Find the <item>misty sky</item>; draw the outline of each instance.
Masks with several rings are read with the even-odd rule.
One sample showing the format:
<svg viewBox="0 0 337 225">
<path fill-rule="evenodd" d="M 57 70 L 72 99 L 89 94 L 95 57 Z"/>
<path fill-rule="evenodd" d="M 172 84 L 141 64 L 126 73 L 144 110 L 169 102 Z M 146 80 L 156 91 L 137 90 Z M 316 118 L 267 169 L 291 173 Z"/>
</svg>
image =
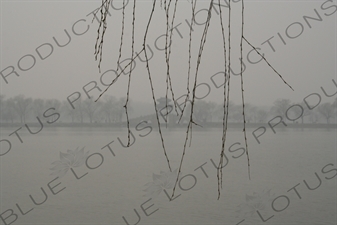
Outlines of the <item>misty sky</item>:
<svg viewBox="0 0 337 225">
<path fill-rule="evenodd" d="M 78 91 L 86 98 L 82 88 L 91 81 L 95 81 L 101 90 L 105 89 L 100 80 L 101 74 L 116 67 L 120 39 L 122 11 L 111 9 L 111 15 L 108 20 L 108 29 L 105 36 L 102 73 L 97 68 L 98 63 L 94 58 L 94 47 L 97 35 L 97 20 L 91 23 L 93 16 L 91 12 L 100 5 L 100 1 L 1 1 L 1 59 L 0 70 L 7 80 L 8 84 L 0 76 L 1 94 L 9 97 L 21 94 L 35 98 L 55 98 L 64 100 L 74 92 Z M 245 97 L 246 101 L 258 105 L 270 105 L 278 98 L 288 98 L 297 103 L 311 93 L 319 93 L 322 97 L 322 101 L 330 101 L 334 99 L 324 97 L 321 86 L 331 93 L 337 91 L 331 79 L 336 79 L 337 37 L 336 1 L 247 1 L 245 5 L 245 25 L 244 34 L 247 39 L 264 53 L 269 61 L 296 91 L 292 91 L 263 61 L 253 65 L 247 61 L 247 53 L 251 51 L 251 47 L 244 43 L 244 61 L 247 66 L 244 75 Z M 198 88 L 197 95 L 202 97 L 210 90 L 210 94 L 203 100 L 222 103 L 223 89 L 215 86 L 221 84 L 222 80 L 221 74 L 212 76 L 222 71 L 224 67 L 222 39 L 218 13 L 219 9 L 213 11 L 211 23 L 198 76 L 198 83 L 204 83 Z M 174 92 L 176 98 L 186 93 L 189 27 L 185 20 L 191 21 L 190 3 L 186 0 L 180 0 L 175 22 L 178 27 L 174 30 L 171 59 L 171 72 Z M 166 90 L 166 69 L 164 52 L 154 47 L 163 48 L 164 38 L 156 39 L 165 32 L 165 17 L 158 0 L 157 7 L 149 33 L 148 43 L 154 55 L 150 62 L 156 97 L 164 97 Z M 135 101 L 151 102 L 152 100 L 145 64 L 137 58 L 135 68 L 132 73 L 130 98 Z M 232 3 L 232 68 L 235 73 L 240 71 L 239 57 L 240 17 L 241 3 Z M 137 1 L 135 39 L 135 51 L 139 52 L 142 47 L 144 30 L 153 1 Z M 122 60 L 131 57 L 132 11 L 133 0 L 126 7 L 125 37 L 123 45 Z M 192 76 L 194 74 L 203 25 L 196 25 L 194 29 L 192 40 Z M 126 96 L 128 76 L 121 76 L 119 80 L 106 94 L 121 97 Z M 231 91 L 231 99 L 237 103 L 241 101 L 240 76 L 232 76 Z M 209 1 L 198 1 L 196 12 L 208 7 Z M 196 22 L 203 23 L 207 14 L 202 10 L 196 16 Z M 111 72 L 107 72 L 102 82 L 108 83 L 116 76 Z M 53 37 L 62 45 L 69 41 L 64 29 L 69 33 L 71 40 L 65 47 L 59 47 L 53 39 Z M 228 9 L 223 7 L 223 16 L 227 27 Z M 258 61 L 260 57 L 253 52 L 250 55 L 250 61 Z M 89 93 L 95 98 L 101 93 L 96 89 Z M 310 19 L 305 20 L 303 16 L 318 18 L 318 14 L 322 21 Z M 114 1 L 115 8 L 121 8 L 121 1 Z M 12 71 L 12 66 L 20 76 L 18 78 Z M 42 55 L 43 60 L 39 57 L 38 52 Z M 89 27 L 88 32 L 81 34 Z M 142 60 L 145 54 L 140 54 Z M 270 40 L 270 45 L 265 41 Z"/>
</svg>

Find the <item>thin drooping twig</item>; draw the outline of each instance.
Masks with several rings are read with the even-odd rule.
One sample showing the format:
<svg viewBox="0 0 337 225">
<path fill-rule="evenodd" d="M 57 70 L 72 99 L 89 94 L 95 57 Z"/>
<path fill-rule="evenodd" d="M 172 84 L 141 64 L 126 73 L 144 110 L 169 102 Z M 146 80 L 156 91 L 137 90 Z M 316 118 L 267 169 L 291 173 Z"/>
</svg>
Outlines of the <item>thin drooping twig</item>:
<svg viewBox="0 0 337 225">
<path fill-rule="evenodd" d="M 241 85 L 242 103 L 243 109 L 242 113 L 243 117 L 243 130 L 245 142 L 246 149 L 246 153 L 248 166 L 248 173 L 249 179 L 251 179 L 250 174 L 250 163 L 249 156 L 247 139 L 246 130 L 246 125 L 245 108 L 244 93 L 243 74 L 243 45 L 244 27 L 244 0 L 242 0 L 242 2 L 241 6 L 242 6 L 241 10 L 242 10 L 241 14 L 242 18 L 241 17 L 242 23 L 241 30 L 240 47 L 241 69 L 240 73 L 241 81 Z"/>
<path fill-rule="evenodd" d="M 140 52 L 134 56 L 131 60 L 119 73 L 106 88 L 99 96 L 95 101 L 96 103 L 105 93 L 106 92 L 107 92 L 110 87 L 114 84 L 128 67 L 129 66 L 131 65 L 131 61 L 132 63 L 144 50 L 144 48 L 142 48 Z"/>
<path fill-rule="evenodd" d="M 188 139 L 189 132 L 193 133 L 192 132 L 192 128 L 193 124 L 198 125 L 198 124 L 193 121 L 193 112 L 196 93 L 197 81 L 200 63 L 201 63 L 201 58 L 205 43 L 206 43 L 206 39 L 211 19 L 211 13 L 213 5 L 213 0 L 211 0 L 208 12 L 207 18 L 204 29 L 201 39 L 200 44 L 199 51 L 196 68 L 194 81 L 193 92 L 192 90 L 193 97 L 192 95 L 191 111 L 190 118 L 187 129 L 186 134 L 183 151 L 181 159 L 177 176 L 173 190 L 171 198 L 173 198 L 177 184 L 179 180 L 180 175 L 185 154 L 186 150 L 186 147 Z"/>
<path fill-rule="evenodd" d="M 104 36 L 106 31 L 107 25 L 106 19 L 109 12 L 109 7 L 111 0 L 102 0 L 101 13 L 101 18 L 97 32 L 98 33 L 95 46 L 95 51 L 94 53 L 96 61 L 99 55 L 99 65 L 98 63 L 99 72 L 101 72 L 101 64 L 103 53 L 103 44 Z M 102 27 L 102 34 L 100 37 L 100 31 Z M 106 10 L 103 10 L 104 9 Z"/>
<path fill-rule="evenodd" d="M 220 177 L 220 184 L 218 179 L 218 199 L 220 198 L 220 193 L 221 195 L 220 189 L 220 185 L 222 189 L 223 167 L 223 160 L 225 148 L 226 139 L 227 135 L 227 130 L 229 105 L 230 84 L 230 75 L 231 69 L 230 71 L 231 65 L 231 0 L 229 0 L 228 6 L 229 10 L 228 21 L 228 65 L 227 72 L 228 76 L 227 83 L 227 93 L 225 94 L 226 100 L 226 107 L 223 108 L 228 112 L 224 112 L 224 120 L 223 124 L 225 124 L 223 132 L 222 141 L 222 145 L 220 157 L 220 160 L 217 173 L 218 178 Z"/>
<path fill-rule="evenodd" d="M 165 58 L 167 74 L 166 75 L 166 95 L 165 99 L 166 115 L 168 115 L 168 99 L 169 81 L 169 67 L 168 50 L 168 46 L 172 44 L 170 43 L 169 45 L 168 43 L 169 21 L 169 10 L 171 2 L 171 0 L 169 0 L 168 4 L 166 4 L 166 0 L 164 2 L 164 8 L 166 19 L 166 25 L 165 42 Z M 167 120 L 165 122 L 167 128 Z"/>
<path fill-rule="evenodd" d="M 218 0 L 220 13 L 220 22 L 222 34 L 223 43 L 224 55 L 224 90 L 223 97 L 224 95 L 223 111 L 224 109 L 222 125 L 223 129 L 223 135 L 222 139 L 226 138 L 227 126 L 228 121 L 227 120 L 228 117 L 226 116 L 228 112 L 227 107 L 226 109 L 227 103 L 226 105 L 227 97 L 226 99 L 227 89 L 227 64 L 227 60 L 226 43 L 226 39 L 225 32 L 222 15 L 222 11 L 220 3 L 220 0 Z M 217 173 L 218 185 L 218 199 L 220 195 L 220 185 L 222 181 L 222 178 L 220 178 L 219 169 L 218 168 Z M 224 147 L 225 143 L 226 142 L 222 141 L 220 160 L 223 158 L 224 151 L 225 145 Z"/>
<path fill-rule="evenodd" d="M 118 72 L 120 65 L 120 61 L 122 53 L 123 40 L 124 34 L 125 18 L 125 0 L 123 0 L 122 16 L 122 23 L 121 34 L 120 43 L 119 50 L 119 54 L 117 62 L 117 69 L 116 69 Z"/>
<path fill-rule="evenodd" d="M 187 92 L 183 108 L 178 122 L 179 124 L 183 116 L 190 93 L 190 87 L 189 89 L 190 81 L 191 63 L 191 52 L 192 34 L 194 22 L 194 16 L 196 4 L 196 0 L 194 4 L 194 0 L 191 0 L 191 8 L 192 12 L 190 28 L 189 35 L 189 52 L 188 65 L 187 82 Z"/>
<path fill-rule="evenodd" d="M 145 55 L 146 61 L 146 67 L 150 84 L 151 88 L 152 97 L 153 99 L 156 117 L 158 128 L 159 133 L 161 140 L 162 145 L 168 166 L 170 171 L 172 172 L 172 171 L 167 153 L 166 151 L 160 123 L 159 118 L 156 100 L 154 90 L 150 69 L 148 55 L 147 57 L 146 42 L 148 32 L 152 19 L 156 3 L 156 0 L 153 0 L 153 4 L 149 19 L 147 24 L 146 29 L 144 36 L 143 47 L 142 52 L 143 50 Z"/>
<path fill-rule="evenodd" d="M 178 0 L 176 0 L 174 6 L 172 18 L 171 23 L 170 36 L 166 38 L 170 39 L 169 40 L 169 44 L 166 48 L 166 50 L 168 46 L 167 59 L 167 75 L 169 83 L 171 95 L 172 95 L 172 99 L 175 111 L 178 117 L 179 114 L 177 110 L 177 104 L 175 100 L 173 88 L 170 73 L 170 67 L 169 69 L 170 60 L 172 45 L 172 41 L 173 29 L 176 13 Z M 167 13 L 169 13 L 170 3 L 171 5 L 171 0 L 170 0 L 169 4 Z M 166 96 L 166 105 L 167 103 L 167 94 Z M 169 18 L 168 15 L 167 18 Z M 167 105 L 166 106 L 167 108 Z"/>
<path fill-rule="evenodd" d="M 132 68 L 134 60 L 131 60 L 129 75 L 127 91 L 127 96 L 126 101 L 124 106 L 126 114 L 127 123 L 128 135 L 128 142 L 127 147 L 131 146 L 130 145 L 130 136 L 131 132 L 130 129 L 130 125 L 128 111 L 128 105 L 130 93 L 130 91 L 131 77 L 133 68 Z M 135 22 L 136 4 L 136 0 L 134 0 L 133 8 L 133 12 L 132 29 L 132 36 L 131 53 L 131 58 L 133 58 L 134 54 L 134 46 L 135 36 L 134 32 L 135 28 Z"/>
<path fill-rule="evenodd" d="M 110 0 L 102 0 L 102 3 L 100 7 L 98 7 L 95 11 L 94 9 L 92 22 L 93 24 L 94 19 L 96 18 L 98 17 L 96 17 L 98 12 L 102 10 L 102 6 L 103 8 L 104 6 L 107 1 L 112 1 Z M 110 14 L 108 11 L 107 13 L 110 15 Z M 103 20 L 99 21 L 102 22 L 102 21 Z M 102 14 L 100 15 L 102 16 Z M 102 17 L 100 18 L 102 19 Z M 105 9 L 106 11 L 106 8 Z"/>
<path fill-rule="evenodd" d="M 166 71 L 166 100 L 165 98 L 166 115 L 168 115 L 168 95 L 169 89 L 172 96 L 173 104 L 176 113 L 178 116 L 177 105 L 177 104 L 175 100 L 174 93 L 171 80 L 170 71 L 170 58 L 172 43 L 173 24 L 174 22 L 177 4 L 178 1 L 176 0 L 174 7 L 173 15 L 172 17 L 171 28 L 170 30 L 169 20 L 169 16 L 170 8 L 172 0 L 169 0 L 168 4 L 166 6 L 166 0 L 164 2 L 164 7 L 166 18 L 166 24 L 165 45 L 165 51 Z M 167 119 L 166 121 L 166 127 L 167 125 Z"/>
<path fill-rule="evenodd" d="M 280 73 L 279 74 L 276 70 L 267 60 L 252 44 L 243 36 L 243 38 L 242 36 L 243 40 L 245 40 L 247 44 L 249 44 L 255 51 L 255 53 L 256 51 L 258 55 L 262 57 L 262 58 L 267 64 L 270 68 L 272 68 L 275 73 L 278 74 L 278 75 L 286 85 L 294 91 L 294 90 L 283 78 Z"/>
</svg>

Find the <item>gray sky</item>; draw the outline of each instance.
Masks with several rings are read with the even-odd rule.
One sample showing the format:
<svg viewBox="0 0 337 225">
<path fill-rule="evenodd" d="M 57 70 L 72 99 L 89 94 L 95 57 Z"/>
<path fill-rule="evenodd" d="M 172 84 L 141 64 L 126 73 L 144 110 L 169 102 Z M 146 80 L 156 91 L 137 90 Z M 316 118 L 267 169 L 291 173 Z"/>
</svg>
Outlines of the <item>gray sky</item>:
<svg viewBox="0 0 337 225">
<path fill-rule="evenodd" d="M 1 1 L 1 59 L 0 70 L 6 77 L 12 70 L 12 65 L 20 76 L 12 74 L 7 77 L 8 85 L 1 76 L 1 93 L 8 97 L 20 94 L 35 98 L 57 98 L 63 101 L 74 92 L 79 91 L 85 97 L 82 87 L 92 81 L 96 81 L 99 87 L 103 90 L 97 65 L 93 55 L 98 22 L 91 23 L 92 15 L 86 16 L 100 5 L 100 1 L 30 1 Z M 247 63 L 247 53 L 252 49 L 244 43 L 244 61 L 247 67 L 244 75 L 245 97 L 246 101 L 258 105 L 269 105 L 279 98 L 288 98 L 297 103 L 311 93 L 319 93 L 322 97 L 322 101 L 332 101 L 332 98 L 324 97 L 321 86 L 331 93 L 337 91 L 331 79 L 336 79 L 336 43 L 337 37 L 336 20 L 336 1 L 247 1 L 245 5 L 245 37 L 265 54 L 270 63 L 281 73 L 283 77 L 296 91 L 292 91 L 263 61 L 256 64 Z M 218 12 L 214 10 L 198 77 L 198 83 L 204 83 L 198 88 L 197 95 L 201 97 L 210 90 L 210 94 L 203 100 L 221 102 L 223 89 L 214 86 L 220 84 L 222 78 L 219 74 L 213 77 L 214 84 L 211 77 L 224 69 L 223 48 Z M 171 60 L 171 75 L 176 98 L 186 93 L 189 28 L 184 19 L 190 20 L 189 1 L 181 0 L 179 4 L 175 24 L 179 26 L 174 30 Z M 159 50 L 154 46 L 163 47 L 164 38 L 156 39 L 165 32 L 165 17 L 158 0 L 157 10 L 149 32 L 148 43 L 155 54 L 150 63 L 157 98 L 165 96 L 166 86 L 165 78 L 166 70 L 164 51 Z M 116 68 L 120 38 L 122 10 L 111 10 L 104 45 L 104 53 L 101 72 Z M 132 78 L 130 98 L 136 101 L 148 102 L 152 101 L 145 65 L 137 59 Z M 240 11 L 241 3 L 233 3 L 232 20 L 232 68 L 236 74 L 240 69 L 239 59 Z M 152 5 L 151 1 L 137 1 L 135 51 L 139 52 L 142 46 L 144 30 Z M 133 0 L 126 7 L 125 39 L 122 59 L 129 58 L 131 54 L 131 14 Z M 193 50 L 191 75 L 194 76 L 198 49 L 203 25 L 194 27 L 192 46 Z M 106 94 L 122 97 L 126 95 L 127 76 L 122 76 L 118 81 Z M 237 103 L 241 100 L 240 76 L 232 76 L 231 91 L 231 99 Z M 62 45 L 69 41 L 63 29 L 66 29 L 71 37 L 70 44 L 60 48 L 53 39 L 54 36 Z M 200 11 L 196 16 L 196 21 L 201 24 L 206 18 L 205 11 Z M 198 1 L 197 10 L 208 8 L 208 1 Z M 103 81 L 107 83 L 114 76 L 112 72 L 105 74 Z M 310 19 L 305 20 L 303 16 L 318 18 L 316 12 L 321 16 L 322 21 Z M 228 9 L 223 7 L 223 15 L 227 24 Z M 250 56 L 250 61 L 259 60 L 258 56 L 253 52 Z M 72 29 L 73 25 L 75 33 L 82 33 L 89 25 L 89 29 L 84 35 L 75 35 Z M 89 93 L 96 98 L 99 94 L 98 89 Z M 116 8 L 121 6 L 121 1 L 114 1 Z M 38 57 L 37 49 L 43 57 L 49 56 L 43 60 Z M 287 45 L 280 40 L 279 33 Z M 270 40 L 273 50 L 266 40 Z M 145 59 L 142 53 L 140 58 Z"/>
</svg>

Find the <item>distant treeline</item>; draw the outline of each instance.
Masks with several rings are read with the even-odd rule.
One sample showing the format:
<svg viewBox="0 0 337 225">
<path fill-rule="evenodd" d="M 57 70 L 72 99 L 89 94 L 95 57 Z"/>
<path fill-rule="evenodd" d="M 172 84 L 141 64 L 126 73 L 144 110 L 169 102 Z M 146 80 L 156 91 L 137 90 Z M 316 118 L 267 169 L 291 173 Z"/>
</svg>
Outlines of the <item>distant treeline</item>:
<svg viewBox="0 0 337 225">
<path fill-rule="evenodd" d="M 125 119 L 125 108 L 124 110 L 125 99 L 107 95 L 97 102 L 91 99 L 79 99 L 71 105 L 68 101 L 60 101 L 56 99 L 34 99 L 20 95 L 10 98 L 0 95 L 0 121 L 3 126 L 20 123 L 33 122 L 37 122 L 35 117 L 43 118 L 43 113 L 49 108 L 54 108 L 61 116 L 57 123 L 67 123 L 80 126 L 86 124 L 104 125 L 105 124 L 120 126 Z M 336 123 L 337 105 L 337 97 L 333 103 L 325 102 L 321 102 L 314 107 L 303 102 L 299 103 L 293 103 L 288 99 L 277 99 L 271 107 L 262 107 L 247 103 L 245 105 L 245 115 L 247 123 L 264 123 L 277 116 L 282 117 L 283 121 L 290 123 L 310 124 L 325 123 Z M 199 100 L 195 102 L 194 111 L 195 121 L 212 126 L 222 121 L 224 113 L 224 106 L 210 101 Z M 143 106 L 132 101 L 130 105 L 132 121 L 143 120 L 152 120 L 154 113 L 153 106 L 148 109 L 149 105 Z M 228 119 L 229 123 L 243 123 L 242 109 L 242 105 L 229 102 Z M 162 123 L 168 118 L 173 118 L 172 115 L 177 113 L 172 108 L 172 104 L 169 99 L 168 107 L 166 111 L 166 104 L 163 104 L 163 98 L 158 99 L 158 109 Z M 190 106 L 188 102 L 182 120 L 182 124 L 189 116 Z M 183 107 L 181 104 L 177 111 L 180 113 Z M 170 123 L 177 123 L 176 119 L 171 119 Z M 165 115 L 170 112 L 168 117 Z M 137 105 L 138 109 L 133 106 Z"/>
</svg>

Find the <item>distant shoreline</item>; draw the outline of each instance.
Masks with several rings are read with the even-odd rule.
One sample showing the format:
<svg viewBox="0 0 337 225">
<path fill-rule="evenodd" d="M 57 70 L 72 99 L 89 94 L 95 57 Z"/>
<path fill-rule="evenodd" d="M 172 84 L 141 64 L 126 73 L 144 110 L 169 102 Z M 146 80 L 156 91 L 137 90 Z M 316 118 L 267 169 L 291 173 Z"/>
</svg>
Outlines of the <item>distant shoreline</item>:
<svg viewBox="0 0 337 225">
<path fill-rule="evenodd" d="M 99 127 L 122 128 L 126 128 L 126 122 L 122 123 L 80 123 L 59 122 L 52 124 L 42 123 L 46 127 L 81 127 L 86 128 Z M 337 124 L 307 123 L 302 124 L 300 123 L 287 123 L 286 121 L 287 126 L 286 127 L 282 124 L 274 125 L 275 127 L 294 128 L 333 128 L 337 129 Z M 200 124 L 202 128 L 222 128 L 222 122 L 209 122 Z M 246 123 L 246 127 L 248 128 L 269 127 L 268 123 Z M 0 127 L 13 127 L 15 128 L 25 126 L 25 124 L 19 123 L 0 123 Z M 186 128 L 187 124 L 167 124 L 167 128 Z M 243 123 L 228 123 L 228 128 L 243 128 Z M 40 123 L 33 123 L 27 122 L 26 124 L 31 127 L 40 127 Z M 142 127 L 149 126 L 156 128 L 158 124 L 144 123 L 143 122 Z M 135 127 L 142 122 L 140 121 L 137 123 L 130 123 L 130 129 Z M 161 123 L 162 127 L 166 127 L 166 123 Z M 192 126 L 196 128 L 199 126 Z"/>
</svg>

